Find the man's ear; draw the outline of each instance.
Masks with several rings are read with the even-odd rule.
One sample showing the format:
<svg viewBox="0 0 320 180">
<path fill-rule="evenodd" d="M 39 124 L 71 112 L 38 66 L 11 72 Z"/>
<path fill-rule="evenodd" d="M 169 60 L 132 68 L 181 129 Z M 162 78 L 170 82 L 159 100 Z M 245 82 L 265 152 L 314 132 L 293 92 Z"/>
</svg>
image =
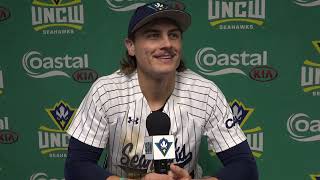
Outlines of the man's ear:
<svg viewBox="0 0 320 180">
<path fill-rule="evenodd" d="M 125 45 L 127 49 L 129 55 L 131 56 L 135 56 L 135 47 L 133 41 L 130 39 L 126 38 L 125 41 Z"/>
</svg>

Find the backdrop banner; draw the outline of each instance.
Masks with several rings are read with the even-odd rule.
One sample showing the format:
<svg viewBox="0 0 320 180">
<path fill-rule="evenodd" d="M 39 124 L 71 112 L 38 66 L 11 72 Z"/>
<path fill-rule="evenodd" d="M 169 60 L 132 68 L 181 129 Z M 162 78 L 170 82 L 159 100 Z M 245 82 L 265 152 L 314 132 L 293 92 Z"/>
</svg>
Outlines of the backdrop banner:
<svg viewBox="0 0 320 180">
<path fill-rule="evenodd" d="M 257 163 L 261 180 L 320 180 L 320 113 L 319 109 L 320 95 L 320 0 L 288 0 L 284 1 L 264 0 L 184 0 L 187 10 L 192 16 L 192 25 L 183 36 L 183 59 L 188 67 L 197 73 L 217 84 L 225 95 L 234 114 L 234 122 L 228 122 L 229 127 L 238 122 L 245 133 Z M 124 40 L 127 34 L 128 21 L 134 9 L 151 1 L 143 0 L 98 0 L 94 1 L 74 0 L 25 0 L 21 1 L 1 0 L 0 7 L 0 180 L 64 180 L 64 163 L 70 137 L 65 132 L 72 121 L 77 109 L 93 82 L 99 77 L 113 73 L 120 67 L 120 61 L 125 54 Z M 214 175 L 222 165 L 213 151 L 209 150 L 205 137 L 203 137 L 200 149 L 199 163 L 205 176 Z"/>
</svg>

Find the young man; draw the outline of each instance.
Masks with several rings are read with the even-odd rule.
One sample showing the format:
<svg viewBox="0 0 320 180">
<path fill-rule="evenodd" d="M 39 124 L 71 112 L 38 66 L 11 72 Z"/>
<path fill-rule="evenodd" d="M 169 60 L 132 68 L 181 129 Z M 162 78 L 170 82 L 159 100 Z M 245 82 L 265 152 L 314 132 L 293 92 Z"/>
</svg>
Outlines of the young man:
<svg viewBox="0 0 320 180">
<path fill-rule="evenodd" d="M 217 154 L 224 166 L 211 180 L 254 180 L 258 179 L 257 167 L 245 137 L 238 124 L 233 122 L 233 115 L 223 94 L 214 83 L 203 78 L 185 67 L 182 60 L 182 33 L 191 25 L 191 16 L 185 12 L 182 4 L 173 2 L 167 3 L 154 2 L 137 8 L 130 21 L 128 31 L 128 37 L 125 41 L 128 56 L 122 61 L 120 70 L 108 76 L 101 77 L 95 82 L 82 102 L 74 119 L 68 130 L 71 137 L 65 167 L 65 176 L 67 180 L 80 180 L 85 179 L 96 180 L 129 178 L 134 179 L 181 179 L 201 178 L 201 173 L 197 164 L 200 142 L 203 135 L 208 136 L 208 144 Z M 166 113 L 170 118 L 170 129 L 169 134 L 175 137 L 176 158 L 170 166 L 169 174 L 158 174 L 152 171 L 152 161 L 146 159 L 144 153 L 144 137 L 149 136 L 146 127 L 146 120 L 149 114 L 158 111 Z M 106 169 L 99 167 L 97 163 L 103 149 L 107 148 L 107 161 Z"/>
</svg>

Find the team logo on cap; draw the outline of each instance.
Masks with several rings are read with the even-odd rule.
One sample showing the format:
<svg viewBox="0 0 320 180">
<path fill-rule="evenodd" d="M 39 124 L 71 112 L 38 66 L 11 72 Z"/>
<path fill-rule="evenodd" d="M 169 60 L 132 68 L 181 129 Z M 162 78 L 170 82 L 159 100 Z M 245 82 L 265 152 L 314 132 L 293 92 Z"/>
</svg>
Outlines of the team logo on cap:
<svg viewBox="0 0 320 180">
<path fill-rule="evenodd" d="M 160 11 L 166 9 L 168 9 L 168 6 L 164 4 L 157 2 L 158 3 L 153 3 L 148 6 L 149 7 L 155 10 Z"/>
<path fill-rule="evenodd" d="M 163 156 L 167 156 L 166 155 L 172 144 L 172 142 L 169 142 L 167 139 L 163 138 L 157 143 L 155 143 L 158 148 L 163 155 Z"/>
</svg>

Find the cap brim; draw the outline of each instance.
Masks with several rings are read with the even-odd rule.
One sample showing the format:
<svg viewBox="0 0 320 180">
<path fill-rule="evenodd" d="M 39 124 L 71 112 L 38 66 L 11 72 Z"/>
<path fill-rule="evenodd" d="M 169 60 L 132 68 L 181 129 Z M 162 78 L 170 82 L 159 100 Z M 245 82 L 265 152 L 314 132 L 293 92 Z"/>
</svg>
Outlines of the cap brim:
<svg viewBox="0 0 320 180">
<path fill-rule="evenodd" d="M 136 30 L 140 28 L 144 25 L 156 19 L 163 18 L 167 18 L 172 20 L 176 22 L 183 32 L 190 26 L 191 22 L 191 16 L 187 13 L 183 11 L 177 10 L 163 10 L 158 12 L 157 12 L 143 19 L 138 23 L 135 26 L 132 30 L 131 33 L 136 31 Z"/>
</svg>

